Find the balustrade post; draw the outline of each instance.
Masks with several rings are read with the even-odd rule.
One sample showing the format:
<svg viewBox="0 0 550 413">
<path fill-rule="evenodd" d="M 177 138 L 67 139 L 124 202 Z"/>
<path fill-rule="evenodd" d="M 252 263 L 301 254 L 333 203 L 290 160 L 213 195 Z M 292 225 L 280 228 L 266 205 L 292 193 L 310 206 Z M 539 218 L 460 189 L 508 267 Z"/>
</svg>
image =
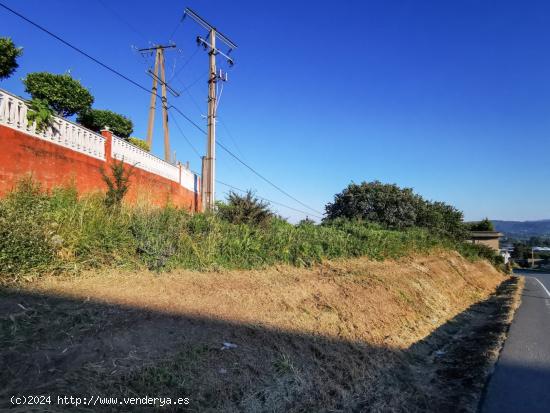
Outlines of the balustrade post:
<svg viewBox="0 0 550 413">
<path fill-rule="evenodd" d="M 105 138 L 105 161 L 109 166 L 112 162 L 112 139 L 113 135 L 112 131 L 110 131 L 109 127 L 106 126 L 105 128 L 100 131 L 102 136 Z"/>
</svg>

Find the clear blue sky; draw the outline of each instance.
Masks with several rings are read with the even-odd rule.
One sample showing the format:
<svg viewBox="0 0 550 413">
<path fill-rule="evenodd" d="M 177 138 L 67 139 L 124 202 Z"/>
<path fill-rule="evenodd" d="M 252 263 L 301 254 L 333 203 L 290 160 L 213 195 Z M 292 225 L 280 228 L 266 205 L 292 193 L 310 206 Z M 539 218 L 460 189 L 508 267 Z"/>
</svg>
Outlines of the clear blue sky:
<svg viewBox="0 0 550 413">
<path fill-rule="evenodd" d="M 170 83 L 183 94 L 172 102 L 200 124 L 205 125 L 207 54 L 195 45 L 195 36 L 205 32 L 187 18 L 170 39 L 186 5 L 196 10 L 238 44 L 234 65 L 220 101 L 219 139 L 247 162 L 301 200 L 319 210 L 352 181 L 377 180 L 412 187 L 426 198 L 448 202 L 464 211 L 466 219 L 550 219 L 550 3 L 543 1 L 331 1 L 120 1 L 0 0 L 149 88 L 151 81 L 144 72 L 150 63 L 133 50 L 132 46 L 145 47 L 151 42 L 174 40 L 182 51 L 167 52 L 168 75 L 183 69 Z M 46 71 L 61 73 L 69 70 L 96 96 L 95 107 L 120 112 L 134 119 L 135 135 L 145 137 L 149 96 L 0 8 L 0 36 L 8 35 L 25 49 L 18 72 L 0 87 L 21 95 L 25 94 L 20 80 L 27 72 Z M 259 195 L 304 209 L 263 182 L 219 150 L 218 178 L 241 188 L 256 188 Z M 196 171 L 201 164 L 172 121 L 171 142 L 180 160 L 189 160 Z M 206 138 L 177 115 L 172 115 L 202 154 Z M 154 152 L 162 154 L 160 116 L 157 116 Z M 280 207 L 281 214 L 294 220 L 303 216 Z M 218 197 L 228 190 L 219 185 Z M 181 85 L 190 86 L 188 94 Z"/>
</svg>

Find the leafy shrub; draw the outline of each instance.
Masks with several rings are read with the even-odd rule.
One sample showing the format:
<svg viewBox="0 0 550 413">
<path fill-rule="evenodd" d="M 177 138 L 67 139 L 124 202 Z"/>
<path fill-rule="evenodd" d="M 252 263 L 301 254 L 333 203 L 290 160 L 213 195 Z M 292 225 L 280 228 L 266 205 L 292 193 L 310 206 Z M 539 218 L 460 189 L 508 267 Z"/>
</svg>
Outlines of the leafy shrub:
<svg viewBox="0 0 550 413">
<path fill-rule="evenodd" d="M 101 166 L 100 172 L 104 181 L 106 184 L 108 189 L 105 198 L 105 205 L 110 208 L 112 207 L 119 208 L 121 205 L 124 197 L 129 189 L 129 181 L 133 171 L 133 166 L 125 168 L 123 161 L 114 160 L 110 166 L 111 174 L 113 176 L 109 176 Z"/>
<path fill-rule="evenodd" d="M 259 225 L 267 223 L 274 216 L 273 212 L 269 209 L 269 204 L 258 199 L 250 189 L 244 196 L 232 191 L 228 194 L 226 203 L 218 203 L 218 215 L 223 219 L 234 224 L 240 224 Z"/>
<path fill-rule="evenodd" d="M 116 136 L 127 139 L 133 131 L 133 122 L 128 118 L 124 116 L 108 110 L 86 109 L 79 113 L 76 121 L 88 129 L 99 132 L 107 126 Z"/>
<path fill-rule="evenodd" d="M 144 140 L 135 137 L 132 137 L 128 138 L 128 141 L 134 145 L 145 151 L 150 152 L 151 149 L 148 143 Z"/>
<path fill-rule="evenodd" d="M 18 67 L 17 58 L 21 56 L 23 52 L 22 48 L 16 47 L 11 38 L 7 37 L 0 37 L 0 80 L 10 77 L 15 71 Z"/>
<path fill-rule="evenodd" d="M 27 113 L 27 119 L 30 124 L 36 122 L 36 130 L 40 132 L 45 130 L 53 124 L 53 118 L 54 114 L 47 102 L 41 99 L 35 98 L 29 102 L 29 109 Z"/>
<path fill-rule="evenodd" d="M 29 73 L 23 80 L 27 92 L 31 95 L 33 99 L 39 99 L 45 102 L 59 115 L 65 117 L 71 116 L 91 107 L 94 99 L 88 90 L 82 86 L 80 82 L 74 79 L 68 74 L 55 74 L 44 72 Z"/>
</svg>

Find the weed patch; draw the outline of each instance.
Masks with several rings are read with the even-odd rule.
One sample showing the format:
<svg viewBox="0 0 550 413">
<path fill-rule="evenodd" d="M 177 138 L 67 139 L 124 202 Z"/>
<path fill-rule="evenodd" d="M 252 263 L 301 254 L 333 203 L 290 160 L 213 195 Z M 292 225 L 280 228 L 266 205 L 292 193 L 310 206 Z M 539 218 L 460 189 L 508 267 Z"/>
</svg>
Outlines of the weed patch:
<svg viewBox="0 0 550 413">
<path fill-rule="evenodd" d="M 307 267 L 325 260 L 363 256 L 377 260 L 402 257 L 411 254 L 424 254 L 433 249 L 458 250 L 468 259 L 491 258 L 495 255 L 476 246 L 457 242 L 433 234 L 424 229 L 388 230 L 364 223 L 338 220 L 320 225 L 308 224 L 293 225 L 275 216 L 259 225 L 223 219 L 223 214 L 193 214 L 169 206 L 158 208 L 120 206 L 114 209 L 101 195 L 79 197 L 74 187 L 59 188 L 45 194 L 38 185 L 29 178 L 22 181 L 16 189 L 0 202 L 0 282 L 10 282 L 47 273 L 72 272 L 90 268 L 111 267 L 165 271 L 179 268 L 197 270 L 240 269 L 264 268 L 277 264 L 288 264 L 299 267 Z"/>
</svg>

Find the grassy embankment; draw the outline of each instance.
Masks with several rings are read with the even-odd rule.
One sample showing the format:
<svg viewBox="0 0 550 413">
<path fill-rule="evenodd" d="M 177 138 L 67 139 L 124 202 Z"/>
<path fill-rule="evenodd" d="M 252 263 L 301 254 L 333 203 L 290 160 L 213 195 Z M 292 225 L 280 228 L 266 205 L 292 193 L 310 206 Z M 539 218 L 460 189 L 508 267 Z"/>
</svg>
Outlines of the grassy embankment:
<svg viewBox="0 0 550 413">
<path fill-rule="evenodd" d="M 7 407 L 6 396 L 17 393 L 39 394 L 190 397 L 189 411 L 303 412 L 308 411 L 429 411 L 472 410 L 486 374 L 487 359 L 484 355 L 467 364 L 460 337 L 478 337 L 475 320 L 487 339 L 467 354 L 492 354 L 509 320 L 511 296 L 492 295 L 505 278 L 492 264 L 478 258 L 484 250 L 435 236 L 424 230 L 390 231 L 358 223 L 294 226 L 276 218 L 264 226 L 233 225 L 213 215 L 190 215 L 175 209 L 123 208 L 119 210 L 106 208 L 101 197 L 78 198 L 72 189 L 60 189 L 45 195 L 28 182 L 0 203 L 0 274 L 5 286 L 0 289 L 0 365 L 0 407 Z M 14 282 L 32 278 L 34 283 Z"/>
<path fill-rule="evenodd" d="M 505 277 L 486 261 L 469 262 L 455 252 L 433 252 L 428 255 L 381 261 L 359 258 L 327 262 L 306 269 L 285 265 L 262 270 L 228 270 L 212 272 L 177 270 L 158 276 L 158 272 L 113 270 L 89 271 L 76 276 L 47 276 L 33 282 L 0 291 L 0 361 L 5 368 L 0 372 L 0 407 L 8 394 L 64 394 L 121 397 L 151 396 L 190 397 L 189 411 L 203 412 L 416 411 L 473 411 L 487 372 L 487 354 L 493 354 L 509 320 L 511 294 L 491 296 Z M 461 340 L 470 340 L 469 347 L 461 346 Z M 237 345 L 224 349 L 224 341 Z M 182 411 L 171 407 L 163 411 Z M 144 407 L 133 411 L 151 411 Z"/>
<path fill-rule="evenodd" d="M 200 214 L 191 215 L 175 208 L 152 209 L 145 206 L 114 208 L 106 208 L 101 195 L 79 198 L 75 190 L 70 188 L 61 188 L 46 194 L 30 180 L 25 180 L 6 199 L 0 200 L 0 281 L 6 282 L 48 273 L 72 272 L 90 268 L 112 267 L 164 271 L 179 268 L 198 270 L 265 268 L 275 264 L 306 266 L 328 259 L 358 257 L 362 256 L 374 259 L 396 258 L 414 253 L 425 253 L 435 248 L 459 250 L 464 256 L 473 259 L 486 252 L 471 245 L 440 238 L 422 229 L 411 229 L 403 231 L 391 231 L 360 223 L 341 222 L 330 225 L 293 225 L 281 219 L 272 219 L 267 225 L 257 226 L 231 224 L 214 215 Z"/>
</svg>

